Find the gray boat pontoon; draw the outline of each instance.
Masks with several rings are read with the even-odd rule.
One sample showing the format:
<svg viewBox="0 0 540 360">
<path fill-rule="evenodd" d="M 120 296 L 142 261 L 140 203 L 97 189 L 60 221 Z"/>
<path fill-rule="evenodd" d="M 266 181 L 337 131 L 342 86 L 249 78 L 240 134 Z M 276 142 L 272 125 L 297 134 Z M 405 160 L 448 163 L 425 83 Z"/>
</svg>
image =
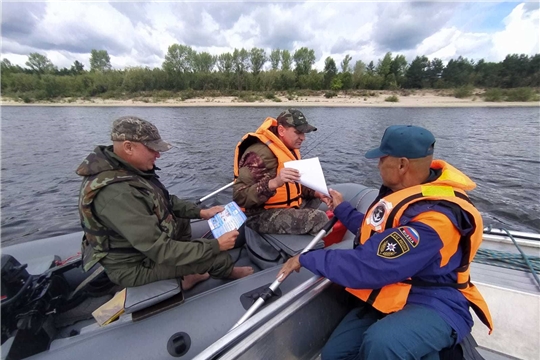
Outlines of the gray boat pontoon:
<svg viewBox="0 0 540 360">
<path fill-rule="evenodd" d="M 176 280 L 167 280 L 127 290 L 125 312 L 114 322 L 100 327 L 90 313 L 110 299 L 120 288 L 110 282 L 98 267 L 85 274 L 80 270 L 80 256 L 69 259 L 79 251 L 82 232 L 10 246 L 2 249 L 2 359 L 146 359 L 294 359 L 316 359 L 327 338 L 352 305 L 351 298 L 342 288 L 303 269 L 287 278 L 258 312 L 235 328 L 231 329 L 274 280 L 285 259 L 302 251 L 314 237 L 303 235 L 260 235 L 247 228 L 238 247 L 229 252 L 238 265 L 252 265 L 256 271 L 253 275 L 236 281 L 207 280 L 184 292 Z M 540 289 L 531 270 L 514 265 L 513 255 L 524 253 L 537 261 L 540 256 L 540 235 L 485 228 L 483 246 L 472 266 L 472 280 L 480 289 L 489 305 L 495 325 L 494 333 L 488 336 L 486 327 L 476 318 L 473 336 L 484 359 L 540 359 Z M 377 194 L 377 190 L 354 184 L 341 184 L 332 186 L 361 211 L 365 211 Z M 194 237 L 202 236 L 208 229 L 206 221 L 196 221 L 192 223 Z M 354 235 L 348 231 L 341 242 L 332 246 L 336 248 L 351 248 Z"/>
</svg>

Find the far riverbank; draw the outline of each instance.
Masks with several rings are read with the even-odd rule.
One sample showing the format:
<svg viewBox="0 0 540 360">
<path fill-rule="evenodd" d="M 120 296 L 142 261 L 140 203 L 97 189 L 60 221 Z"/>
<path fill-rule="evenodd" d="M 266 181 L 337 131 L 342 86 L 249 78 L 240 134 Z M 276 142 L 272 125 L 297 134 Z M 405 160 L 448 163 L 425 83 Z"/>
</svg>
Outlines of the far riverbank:
<svg viewBox="0 0 540 360">
<path fill-rule="evenodd" d="M 341 93 L 336 96 L 328 98 L 322 93 L 318 95 L 300 96 L 282 95 L 278 94 L 271 98 L 260 95 L 252 95 L 237 97 L 233 96 L 203 97 L 196 97 L 185 99 L 177 98 L 140 97 L 127 99 L 79 98 L 65 98 L 52 101 L 38 101 L 27 104 L 20 99 L 1 97 L 0 106 L 115 106 L 120 107 L 127 106 L 154 107 L 213 107 L 220 106 L 243 107 L 348 107 L 525 107 L 540 106 L 540 101 L 515 102 L 503 101 L 485 101 L 481 94 L 461 98 L 457 98 L 449 93 L 443 91 L 423 90 L 406 92 L 394 91 L 365 91 L 365 97 L 360 94 L 347 94 Z"/>
</svg>

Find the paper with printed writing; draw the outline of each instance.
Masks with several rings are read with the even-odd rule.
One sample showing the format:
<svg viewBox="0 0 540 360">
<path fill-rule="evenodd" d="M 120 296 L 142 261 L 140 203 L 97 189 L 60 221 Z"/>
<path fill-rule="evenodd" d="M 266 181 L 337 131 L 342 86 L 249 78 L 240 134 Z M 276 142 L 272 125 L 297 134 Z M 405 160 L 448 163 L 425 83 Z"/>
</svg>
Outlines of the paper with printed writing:
<svg viewBox="0 0 540 360">
<path fill-rule="evenodd" d="M 224 206 L 224 210 L 214 216 L 207 221 L 214 237 L 217 238 L 227 232 L 234 230 L 238 230 L 245 221 L 246 220 L 246 216 L 238 205 L 233 201 Z"/>
<path fill-rule="evenodd" d="M 322 168 L 319 161 L 318 157 L 306 159 L 284 162 L 284 168 L 292 168 L 297 169 L 300 173 L 300 179 L 299 183 L 303 185 L 321 193 L 327 196 L 330 196 L 328 190 Z"/>
</svg>

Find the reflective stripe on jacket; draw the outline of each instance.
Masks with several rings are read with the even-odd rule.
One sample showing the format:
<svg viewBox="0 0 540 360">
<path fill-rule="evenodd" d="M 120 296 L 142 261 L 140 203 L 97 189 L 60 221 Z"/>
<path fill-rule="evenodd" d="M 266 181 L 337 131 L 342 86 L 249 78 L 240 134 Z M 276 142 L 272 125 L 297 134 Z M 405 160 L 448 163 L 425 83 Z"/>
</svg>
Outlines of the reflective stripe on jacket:
<svg viewBox="0 0 540 360">
<path fill-rule="evenodd" d="M 237 145 L 235 150 L 234 171 L 235 178 L 239 177 L 239 164 L 245 151 L 253 142 L 258 140 L 267 146 L 276 157 L 278 161 L 277 174 L 283 169 L 285 162 L 301 159 L 300 152 L 296 149 L 292 150 L 288 149 L 278 137 L 268 129 L 272 126 L 277 126 L 277 120 L 269 117 L 264 122 L 255 132 L 246 134 Z M 265 209 L 276 208 L 285 208 L 300 207 L 302 200 L 301 196 L 302 192 L 302 188 L 300 184 L 294 183 L 285 183 L 284 185 L 276 189 L 276 194 L 267 200 L 264 206 Z"/>
<path fill-rule="evenodd" d="M 460 266 L 456 271 L 458 281 L 454 284 L 447 284 L 429 283 L 412 279 L 399 283 L 387 285 L 379 289 L 355 289 L 347 288 L 348 291 L 383 313 L 391 313 L 402 309 L 407 302 L 411 286 L 450 286 L 456 288 L 462 293 L 481 320 L 491 331 L 493 327 L 491 316 L 486 303 L 479 291 L 470 281 L 470 265 L 483 239 L 483 222 L 480 214 L 470 201 L 465 191 L 473 189 L 476 185 L 467 177 L 458 170 L 441 160 L 435 160 L 430 167 L 443 170 L 438 179 L 432 182 L 407 188 L 393 193 L 384 197 L 366 213 L 360 229 L 360 244 L 365 244 L 374 233 L 380 233 L 391 228 L 399 228 L 401 216 L 411 204 L 421 201 L 439 201 L 451 207 L 457 207 L 466 213 L 475 230 L 465 236 L 461 236 L 456 228 L 447 226 L 441 227 L 447 221 L 439 221 L 446 215 L 435 213 L 423 222 L 435 230 L 443 243 L 443 247 L 440 251 L 441 259 L 441 267 L 445 266 L 461 245 L 463 254 Z M 414 233 L 409 241 L 414 242 Z M 456 238 L 460 243 L 456 245 Z"/>
</svg>

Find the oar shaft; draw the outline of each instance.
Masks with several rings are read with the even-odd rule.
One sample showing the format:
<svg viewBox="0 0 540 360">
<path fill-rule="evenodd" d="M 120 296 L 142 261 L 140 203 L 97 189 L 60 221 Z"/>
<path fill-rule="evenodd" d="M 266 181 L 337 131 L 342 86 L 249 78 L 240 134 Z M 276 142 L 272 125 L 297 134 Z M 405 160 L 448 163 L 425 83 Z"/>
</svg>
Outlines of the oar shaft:
<svg viewBox="0 0 540 360">
<path fill-rule="evenodd" d="M 211 193 L 203 197 L 195 203 L 198 205 L 202 203 L 202 202 L 215 195 L 230 187 L 234 185 L 234 181 L 230 183 Z"/>
<path fill-rule="evenodd" d="M 338 219 L 334 216 L 318 233 L 310 243 L 303 249 L 301 253 L 304 253 L 312 249 L 330 230 L 334 226 Z M 240 325 L 248 319 L 263 305 L 265 301 L 263 297 L 259 297 L 256 301 L 240 319 L 231 329 L 231 330 L 235 328 Z M 269 289 L 274 293 L 284 280 L 280 279 L 276 279 L 270 286 Z"/>
</svg>

